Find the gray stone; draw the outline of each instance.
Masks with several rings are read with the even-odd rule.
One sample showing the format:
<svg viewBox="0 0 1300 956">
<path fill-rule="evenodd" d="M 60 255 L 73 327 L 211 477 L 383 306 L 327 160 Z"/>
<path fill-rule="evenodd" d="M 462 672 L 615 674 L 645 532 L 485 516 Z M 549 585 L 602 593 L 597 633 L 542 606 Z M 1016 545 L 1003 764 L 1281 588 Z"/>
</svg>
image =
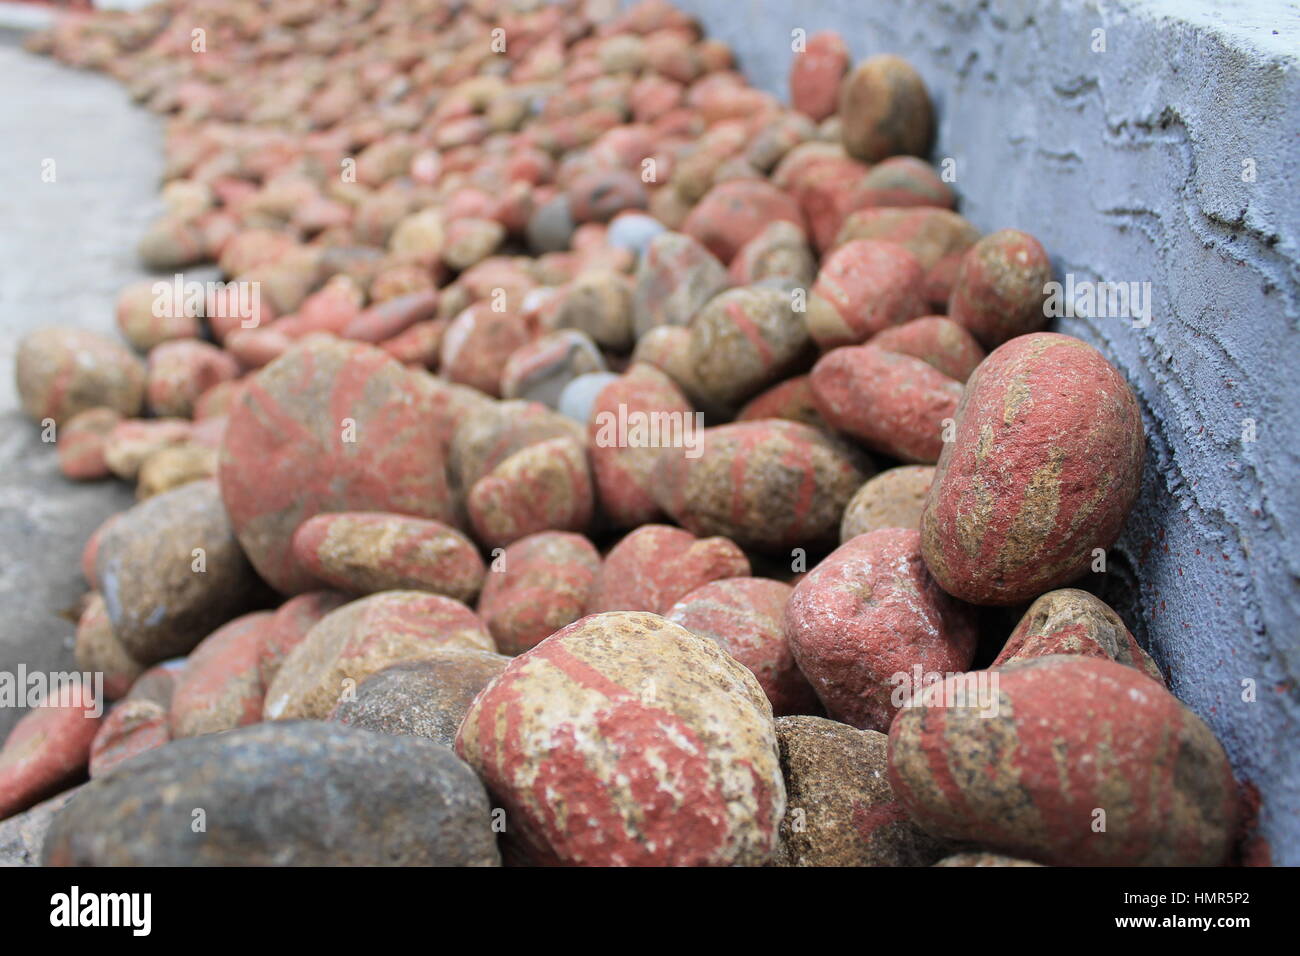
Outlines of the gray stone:
<svg viewBox="0 0 1300 956">
<path fill-rule="evenodd" d="M 132 507 L 104 533 L 98 551 L 96 572 L 115 637 L 135 660 L 147 665 L 189 652 L 203 638 L 248 607 L 260 583 L 234 535 L 215 480 L 201 480 L 164 492 Z"/>
<path fill-rule="evenodd" d="M 378 733 L 425 737 L 450 748 L 454 746 L 457 731 L 475 696 L 505 668 L 511 658 L 486 651 L 448 649 L 426 659 L 393 665 L 367 678 L 357 688 L 355 699 L 339 702 L 330 718 L 343 724 Z"/>
<path fill-rule="evenodd" d="M 606 239 L 609 246 L 627 249 L 639 256 L 654 237 L 667 230 L 665 226 L 652 216 L 635 213 L 629 213 L 616 217 L 609 225 Z"/>
<path fill-rule="evenodd" d="M 495 866 L 499 861 L 487 795 L 473 771 L 446 748 L 425 739 L 381 735 L 325 722 L 261 724 L 215 735 L 180 740 L 138 756 L 114 772 L 92 781 L 54 818 L 45 842 L 43 860 L 46 865 L 135 866 L 348 866 L 377 865 Z"/>
<path fill-rule="evenodd" d="M 592 372 L 577 377 L 570 381 L 561 393 L 558 404 L 558 410 L 567 417 L 584 425 L 589 421 L 597 395 L 607 385 L 621 377 L 617 374 L 610 372 Z"/>
<path fill-rule="evenodd" d="M 50 824 L 55 815 L 81 788 L 75 787 L 30 808 L 24 812 L 0 822 L 0 867 L 11 866 L 36 866 L 40 864 L 42 846 Z"/>
<path fill-rule="evenodd" d="M 576 225 L 572 216 L 568 199 L 563 195 L 557 195 L 537 209 L 533 214 L 526 227 L 526 234 L 529 246 L 537 254 L 568 251 Z"/>
</svg>

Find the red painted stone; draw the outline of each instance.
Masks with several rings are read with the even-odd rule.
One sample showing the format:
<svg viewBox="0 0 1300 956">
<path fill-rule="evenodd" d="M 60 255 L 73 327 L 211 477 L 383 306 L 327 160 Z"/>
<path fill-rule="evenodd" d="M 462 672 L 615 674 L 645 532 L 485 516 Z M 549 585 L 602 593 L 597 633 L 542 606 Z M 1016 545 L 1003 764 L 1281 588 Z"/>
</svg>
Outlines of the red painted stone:
<svg viewBox="0 0 1300 956">
<path fill-rule="evenodd" d="M 660 430 L 660 435 L 674 435 L 674 421 L 678 433 L 685 435 L 684 428 L 695 428 L 694 408 L 671 379 L 656 368 L 644 362 L 636 362 L 623 376 L 607 385 L 597 394 L 587 426 L 588 444 L 595 481 L 603 512 L 616 527 L 631 527 L 649 522 L 662 515 L 653 493 L 653 472 L 663 446 L 649 443 L 648 433 L 643 444 L 628 427 L 621 443 L 617 423 L 623 419 L 630 423 L 640 417 L 648 424 L 654 415 L 669 428 Z"/>
<path fill-rule="evenodd" d="M 622 612 L 584 617 L 514 660 L 477 696 L 460 728 L 455 747 L 506 809 L 508 850 L 531 862 L 574 865 L 762 865 L 770 856 L 786 802 L 770 706 L 753 675 L 713 644 L 654 614 Z"/>
<path fill-rule="evenodd" d="M 719 185 L 710 190 L 692 210 L 680 230 L 701 243 L 725 264 L 730 262 L 738 251 L 773 220 L 786 220 L 802 228 L 804 220 L 798 204 L 791 196 L 765 181 L 737 180 Z"/>
<path fill-rule="evenodd" d="M 640 527 L 623 538 L 608 554 L 587 606 L 588 614 L 609 611 L 650 611 L 663 614 L 684 596 L 700 586 L 717 579 L 747 576 L 750 572 L 749 560 L 732 541 L 721 537 L 699 539 L 686 530 L 666 525 L 647 524 Z"/>
<path fill-rule="evenodd" d="M 305 638 L 311 627 L 327 614 L 348 602 L 349 596 L 339 592 L 326 590 L 309 592 L 289 599 L 281 605 L 263 627 L 263 635 L 259 655 L 259 673 L 264 686 L 269 687 L 285 656 Z"/>
<path fill-rule="evenodd" d="M 905 462 L 929 464 L 937 461 L 943 448 L 945 422 L 953 423 L 962 392 L 962 384 L 944 375 L 920 359 L 867 345 L 833 349 L 818 361 L 810 377 L 813 396 L 820 415 L 831 426 L 859 439 L 872 449 Z"/>
<path fill-rule="evenodd" d="M 72 417 L 57 433 L 57 449 L 60 471 L 67 477 L 74 480 L 94 480 L 107 477 L 111 474 L 104 457 L 108 436 L 122 419 L 121 415 L 112 409 L 100 407 L 86 410 Z"/>
<path fill-rule="evenodd" d="M 903 247 L 893 243 L 870 240 L 855 240 L 840 247 L 824 260 L 808 301 L 807 323 L 812 337 L 822 349 L 861 343 L 885 329 L 925 314 L 926 305 L 921 296 L 922 268 L 916 258 Z"/>
<path fill-rule="evenodd" d="M 435 407 L 431 393 L 415 385 L 414 375 L 382 351 L 362 344 L 312 339 L 249 379 L 247 389 L 231 415 L 222 449 L 219 476 L 223 501 L 243 548 L 264 580 L 290 595 L 314 588 L 314 577 L 292 557 L 292 535 L 301 522 L 319 513 L 344 510 L 380 510 L 448 521 L 453 517 L 439 438 L 430 426 Z"/>
<path fill-rule="evenodd" d="M 171 740 L 167 709 L 154 700 L 125 700 L 114 706 L 105 717 L 92 742 L 89 759 L 89 774 L 92 779 L 105 775 L 132 757 L 164 745 Z"/>
<path fill-rule="evenodd" d="M 485 580 L 477 611 L 490 631 L 501 653 L 513 655 L 526 651 L 556 631 L 582 616 L 601 566 L 600 555 L 588 539 L 578 534 L 548 531 L 528 536 L 513 543 L 494 559 Z"/>
<path fill-rule="evenodd" d="M 789 80 L 792 106 L 818 122 L 836 113 L 840 83 L 848 68 L 850 59 L 846 44 L 837 32 L 828 30 L 808 35 L 804 50 L 793 57 Z"/>
<path fill-rule="evenodd" d="M 1014 337 L 1038 331 L 1046 327 L 1049 320 L 1044 307 L 1047 294 L 1045 286 L 1052 278 L 1051 263 L 1041 243 L 1031 235 L 1017 230 L 1000 230 L 979 240 L 962 258 L 948 308 L 949 317 L 964 326 L 987 348 L 994 348 Z"/>
<path fill-rule="evenodd" d="M 784 609 L 794 588 L 779 581 L 750 577 L 734 577 L 711 582 L 689 592 L 668 610 L 664 617 L 700 636 L 711 640 L 754 673 L 778 716 L 820 712 L 820 707 L 815 693 L 796 665 L 784 632 Z"/>
<path fill-rule="evenodd" d="M 473 543 L 457 530 L 440 522 L 381 512 L 336 512 L 314 516 L 301 524 L 293 536 L 293 551 L 298 563 L 326 585 L 348 593 L 365 594 L 388 590 L 426 590 L 468 602 L 478 593 L 486 569 Z"/>
<path fill-rule="evenodd" d="M 838 548 L 798 583 L 785 609 L 785 633 L 800 671 L 807 677 L 832 718 L 862 729 L 886 731 L 900 705 L 896 692 L 907 687 L 900 680 L 912 681 L 915 666 L 924 674 L 962 672 L 970 667 L 978 637 L 971 610 L 943 592 L 926 570 L 920 551 L 920 535 L 914 530 L 887 528 L 857 536 Z"/>
<path fill-rule="evenodd" d="M 190 654 L 176 679 L 169 714 L 169 724 L 172 736 L 178 738 L 220 732 L 260 721 L 265 688 L 260 677 L 259 664 L 266 629 L 273 616 L 270 612 L 256 612 L 234 619 L 201 641 Z"/>
<path fill-rule="evenodd" d="M 1061 654 L 1024 661 L 996 671 L 996 713 L 974 706 L 956 706 L 956 677 L 934 688 L 933 702 L 902 709 L 889 732 L 890 783 L 909 816 L 927 831 L 1052 865 L 1163 866 L 1223 865 L 1228 859 L 1236 833 L 1239 809 L 1236 785 L 1224 750 L 1206 725 L 1167 691 L 1135 669 L 1104 659 Z"/>
<path fill-rule="evenodd" d="M 103 703 L 94 700 L 90 688 L 78 688 L 64 700 L 51 701 L 52 706 L 36 706 L 14 725 L 0 752 L 0 820 L 21 811 L 75 782 L 78 775 L 84 774 L 88 762 L 91 743 L 100 724 L 100 718 L 96 710 Z"/>
<path fill-rule="evenodd" d="M 994 350 L 970 378 L 957 410 L 954 441 L 945 444 L 920 524 L 926 563 L 945 591 L 972 603 L 1010 605 L 1034 598 L 1087 572 L 1098 550 L 1113 545 L 1139 492 L 1145 443 L 1142 421 L 1134 394 L 1122 375 L 1093 347 L 1077 339 L 1051 332 L 1020 336 Z"/>
</svg>

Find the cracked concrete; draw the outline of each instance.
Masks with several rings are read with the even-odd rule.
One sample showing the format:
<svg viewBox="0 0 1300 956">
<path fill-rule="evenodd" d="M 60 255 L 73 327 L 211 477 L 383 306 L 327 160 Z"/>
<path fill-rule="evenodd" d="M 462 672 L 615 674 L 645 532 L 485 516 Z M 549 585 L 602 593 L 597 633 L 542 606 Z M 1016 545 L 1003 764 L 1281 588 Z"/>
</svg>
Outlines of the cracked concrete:
<svg viewBox="0 0 1300 956">
<path fill-rule="evenodd" d="M 41 443 L 39 430 L 19 412 L 12 371 L 15 346 L 25 332 L 43 325 L 73 325 L 117 336 L 112 308 L 119 287 L 141 275 L 134 248 L 147 223 L 162 210 L 156 189 L 161 168 L 161 129 L 155 117 L 133 106 L 120 86 L 105 75 L 75 71 L 21 51 L 17 34 L 0 32 L 0 180 L 6 183 L 0 197 L 0 365 L 0 565 L 0 670 L 13 670 L 19 663 L 41 671 L 74 669 L 72 649 L 75 621 L 69 614 L 86 590 L 78 564 L 85 538 L 108 516 L 133 502 L 130 488 L 118 482 L 73 483 L 59 474 L 53 445 Z M 0 738 L 6 736 L 22 711 L 0 707 Z M 41 180 L 42 161 L 55 160 L 55 182 Z"/>
<path fill-rule="evenodd" d="M 1114 604 L 1168 675 L 1176 693 L 1210 724 L 1226 745 L 1239 775 L 1259 788 L 1264 798 L 1264 825 L 1276 862 L 1300 864 L 1300 639 L 1300 389 L 1294 369 L 1300 339 L 1300 7 L 1280 0 L 1136 0 L 1102 3 L 1067 0 L 1048 6 L 1026 0 L 889 0 L 868 5 L 854 0 L 674 0 L 735 49 L 742 68 L 755 84 L 786 100 L 792 29 L 838 29 L 856 58 L 891 51 L 908 58 L 927 80 L 939 117 L 933 159 L 955 158 L 962 212 L 985 231 L 1014 226 L 1036 234 L 1052 254 L 1058 277 L 1072 272 L 1077 280 L 1151 283 L 1154 319 L 1145 330 L 1122 318 L 1066 318 L 1057 327 L 1099 346 L 1133 383 L 1143 407 L 1150 445 L 1142 497 L 1105 575 L 1092 586 Z"/>
</svg>

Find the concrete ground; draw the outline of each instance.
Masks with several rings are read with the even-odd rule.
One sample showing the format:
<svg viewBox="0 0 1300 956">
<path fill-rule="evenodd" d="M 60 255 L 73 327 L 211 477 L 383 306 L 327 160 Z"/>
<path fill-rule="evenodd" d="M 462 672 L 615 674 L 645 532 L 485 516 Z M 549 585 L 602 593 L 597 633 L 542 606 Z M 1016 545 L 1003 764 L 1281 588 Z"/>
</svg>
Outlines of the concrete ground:
<svg viewBox="0 0 1300 956">
<path fill-rule="evenodd" d="M 0 332 L 0 672 L 17 669 L 64 670 L 75 668 L 71 646 L 76 623 L 68 614 L 87 589 L 79 570 L 79 550 L 100 521 L 131 503 L 131 489 L 117 482 L 73 483 L 59 475 L 53 445 L 41 443 L 39 429 L 19 412 L 12 371 L 16 344 L 27 331 L 45 325 L 73 325 L 115 335 L 113 310 L 116 291 L 142 274 L 133 253 L 140 234 L 161 209 L 157 193 L 161 164 L 161 126 L 154 116 L 134 106 L 118 84 L 101 74 L 75 71 L 22 51 L 18 34 L 0 29 L 0 183 Z M 0 738 L 4 737 L 23 712 L 0 707 Z M 42 182 L 41 173 L 45 160 L 54 160 L 55 182 Z"/>
</svg>

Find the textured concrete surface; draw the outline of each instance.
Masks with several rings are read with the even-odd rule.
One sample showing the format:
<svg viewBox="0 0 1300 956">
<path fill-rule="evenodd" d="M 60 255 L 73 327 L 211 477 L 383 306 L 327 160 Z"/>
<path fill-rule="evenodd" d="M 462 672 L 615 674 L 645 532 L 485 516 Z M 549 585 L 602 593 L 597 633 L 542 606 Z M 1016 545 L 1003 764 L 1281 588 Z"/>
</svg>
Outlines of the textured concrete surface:
<svg viewBox="0 0 1300 956">
<path fill-rule="evenodd" d="M 1043 240 L 1062 279 L 1151 282 L 1152 322 L 1144 329 L 1123 318 L 1066 318 L 1057 327 L 1098 345 L 1133 383 L 1142 400 L 1149 438 L 1146 480 L 1137 511 L 1097 590 L 1113 602 L 1168 674 L 1176 693 L 1212 725 L 1229 750 L 1238 773 L 1263 792 L 1265 826 L 1275 861 L 1300 865 L 1300 546 L 1300 395 L 1295 368 L 1300 342 L 1300 9 L 1292 2 L 1173 0 L 1119 3 L 904 0 L 676 0 L 735 49 L 743 69 L 759 86 L 786 98 L 792 30 L 839 29 L 855 57 L 897 52 L 917 66 L 931 89 L 938 117 L 934 161 L 954 158 L 962 212 L 984 230 L 1021 227 Z"/>
<path fill-rule="evenodd" d="M 18 412 L 12 372 L 15 345 L 25 332 L 40 325 L 74 325 L 116 335 L 112 306 L 119 287 L 141 275 L 133 253 L 140 234 L 162 207 L 156 194 L 161 165 L 161 130 L 155 118 L 132 105 L 118 84 L 102 75 L 75 71 L 21 51 L 15 34 L 0 33 L 0 183 L 0 313 L 0 537 L 0 670 L 12 671 L 21 663 L 34 670 L 72 670 L 75 621 L 67 614 L 86 590 L 78 565 L 83 542 L 105 517 L 131 504 L 131 490 L 120 482 L 72 483 L 58 473 L 54 445 L 41 443 L 39 429 Z M 0 738 L 4 737 L 22 712 L 0 707 Z M 42 161 L 55 160 L 55 182 L 42 182 Z"/>
</svg>

